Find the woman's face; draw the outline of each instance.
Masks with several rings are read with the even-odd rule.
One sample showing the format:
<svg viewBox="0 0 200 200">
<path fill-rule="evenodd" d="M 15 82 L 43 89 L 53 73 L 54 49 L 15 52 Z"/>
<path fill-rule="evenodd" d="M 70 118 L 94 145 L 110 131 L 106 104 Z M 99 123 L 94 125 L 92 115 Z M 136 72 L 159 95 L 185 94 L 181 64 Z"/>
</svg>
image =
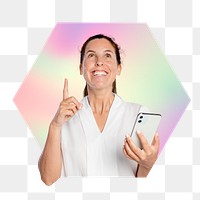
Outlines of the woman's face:
<svg viewBox="0 0 200 200">
<path fill-rule="evenodd" d="M 90 89 L 111 89 L 112 92 L 112 85 L 115 79 L 116 79 L 116 75 L 119 75 L 121 71 L 121 65 L 118 64 L 116 58 L 115 50 L 114 48 L 109 41 L 103 38 L 101 39 L 95 39 L 89 42 L 86 47 L 83 62 L 80 68 L 80 72 L 84 77 L 86 81 L 89 88 Z"/>
</svg>

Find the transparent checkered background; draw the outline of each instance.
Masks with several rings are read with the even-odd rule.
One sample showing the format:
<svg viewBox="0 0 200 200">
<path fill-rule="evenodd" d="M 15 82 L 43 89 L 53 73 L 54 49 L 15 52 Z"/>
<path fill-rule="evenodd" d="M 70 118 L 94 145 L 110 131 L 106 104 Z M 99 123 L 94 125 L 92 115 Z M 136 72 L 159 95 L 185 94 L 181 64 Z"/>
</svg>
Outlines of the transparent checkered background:
<svg viewBox="0 0 200 200">
<path fill-rule="evenodd" d="M 200 200 L 200 194 L 200 0 L 98 0 L 75 0 L 71 1 L 61 0 L 0 0 L 0 200 L 39 200 L 60 200 L 64 199 L 77 200 L 119 200 L 123 199 L 130 200 L 136 199 L 141 200 L 170 200 L 174 199 L 189 200 Z M 37 167 L 37 163 L 41 150 L 16 108 L 12 100 L 20 85 L 36 59 L 53 28 L 57 22 L 144 22 L 148 24 L 162 49 L 165 53 L 191 99 L 191 102 L 161 154 L 156 164 L 150 173 L 148 179 L 120 178 L 66 178 L 49 187 L 41 182 Z"/>
</svg>

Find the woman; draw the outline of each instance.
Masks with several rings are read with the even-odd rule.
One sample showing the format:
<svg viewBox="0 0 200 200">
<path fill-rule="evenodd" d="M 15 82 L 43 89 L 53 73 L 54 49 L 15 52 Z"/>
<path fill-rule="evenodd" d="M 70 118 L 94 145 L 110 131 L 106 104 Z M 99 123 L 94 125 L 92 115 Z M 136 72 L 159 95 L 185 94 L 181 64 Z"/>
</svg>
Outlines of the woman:
<svg viewBox="0 0 200 200">
<path fill-rule="evenodd" d="M 50 185 L 56 181 L 61 175 L 62 168 L 66 176 L 96 176 L 100 175 L 109 176 L 127 176 L 146 177 L 157 159 L 159 148 L 159 142 L 158 133 L 155 134 L 152 144 L 150 145 L 142 133 L 138 130 L 138 136 L 143 147 L 143 149 L 138 148 L 134 143 L 128 134 L 131 132 L 137 114 L 145 108 L 140 105 L 124 102 L 116 93 L 116 76 L 120 74 L 122 69 L 119 46 L 109 37 L 101 34 L 90 37 L 84 44 L 81 49 L 80 64 L 80 73 L 84 78 L 86 82 L 86 86 L 84 92 L 84 98 L 79 102 L 75 97 L 69 96 L 68 89 L 68 82 L 65 78 L 63 93 L 63 99 L 54 118 L 50 124 L 48 135 L 44 149 L 39 161 L 39 167 L 41 178 L 45 184 Z"/>
</svg>

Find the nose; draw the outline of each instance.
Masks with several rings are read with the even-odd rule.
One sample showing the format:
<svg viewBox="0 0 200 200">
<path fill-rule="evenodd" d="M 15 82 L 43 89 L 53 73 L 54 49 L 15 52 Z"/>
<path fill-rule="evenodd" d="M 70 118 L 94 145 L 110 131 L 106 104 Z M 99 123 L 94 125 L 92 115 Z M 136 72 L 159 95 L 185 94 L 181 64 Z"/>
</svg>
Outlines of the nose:
<svg viewBox="0 0 200 200">
<path fill-rule="evenodd" d="M 96 62 L 96 65 L 99 66 L 103 66 L 104 64 L 102 60 L 98 58 Z"/>
</svg>

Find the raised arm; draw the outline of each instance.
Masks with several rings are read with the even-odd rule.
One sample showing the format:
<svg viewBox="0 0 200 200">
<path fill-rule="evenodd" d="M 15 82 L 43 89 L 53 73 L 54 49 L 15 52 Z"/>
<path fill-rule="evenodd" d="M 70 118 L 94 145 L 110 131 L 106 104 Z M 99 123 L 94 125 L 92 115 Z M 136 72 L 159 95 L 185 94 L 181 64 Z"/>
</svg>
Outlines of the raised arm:
<svg viewBox="0 0 200 200">
<path fill-rule="evenodd" d="M 58 110 L 50 124 L 48 132 L 47 140 L 46 141 L 45 146 L 39 160 L 38 165 L 41 176 L 42 181 L 47 185 L 49 185 L 53 184 L 56 180 L 60 178 L 61 175 L 62 165 L 61 140 L 61 131 L 62 125 L 70 119 L 78 110 L 82 108 L 82 104 L 78 102 L 75 98 L 76 97 L 69 97 L 68 88 L 68 83 L 67 79 L 65 79 L 64 84 L 63 95 L 63 99 L 59 106 Z"/>
</svg>

